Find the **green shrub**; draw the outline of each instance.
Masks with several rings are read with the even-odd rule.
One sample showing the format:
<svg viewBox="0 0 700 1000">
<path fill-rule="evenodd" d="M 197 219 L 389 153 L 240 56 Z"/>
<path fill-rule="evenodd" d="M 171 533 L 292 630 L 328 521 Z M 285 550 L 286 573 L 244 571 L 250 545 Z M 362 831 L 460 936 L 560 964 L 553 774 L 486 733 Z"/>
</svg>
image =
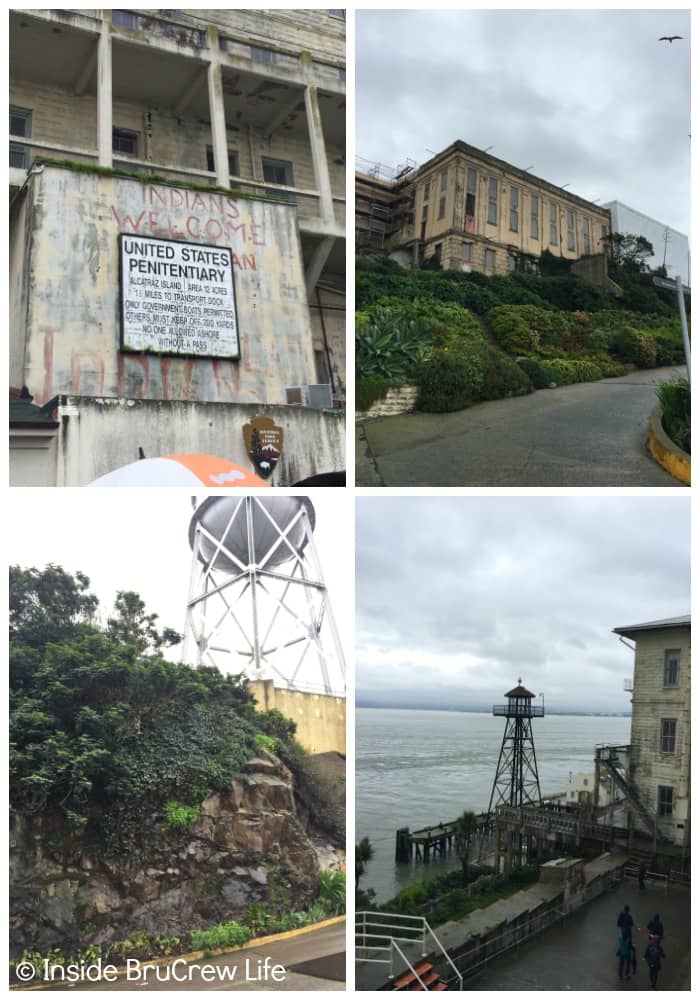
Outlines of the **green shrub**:
<svg viewBox="0 0 700 1000">
<path fill-rule="evenodd" d="M 681 337 L 662 331 L 657 331 L 649 331 L 654 340 L 656 348 L 656 361 L 659 366 L 679 365 L 685 363 L 685 353 Z"/>
<path fill-rule="evenodd" d="M 524 394 L 530 391 L 530 380 L 515 361 L 487 344 L 485 358 L 486 362 L 483 373 L 482 388 L 476 393 L 476 398 L 480 400 L 487 400 L 505 398 Z"/>
<path fill-rule="evenodd" d="M 489 311 L 487 321 L 492 332 L 502 349 L 511 354 L 526 354 L 538 350 L 540 345 L 538 334 L 531 327 L 522 311 L 514 306 L 499 306 Z"/>
<path fill-rule="evenodd" d="M 550 375 L 550 381 L 560 385 L 566 385 L 581 382 L 600 380 L 602 374 L 600 369 L 593 361 L 581 359 L 575 359 L 553 358 L 542 362 L 544 370 Z"/>
<path fill-rule="evenodd" d="M 615 360 L 605 353 L 600 352 L 586 356 L 585 360 L 591 361 L 600 370 L 600 377 L 605 378 L 615 378 L 623 376 L 628 373 L 625 365 L 620 362 Z"/>
<path fill-rule="evenodd" d="M 656 345 L 653 337 L 649 334 L 629 326 L 622 326 L 611 335 L 611 350 L 622 362 L 629 362 L 641 368 L 650 368 L 656 365 Z"/>
<path fill-rule="evenodd" d="M 691 407 L 690 386 L 687 380 L 681 379 L 676 381 L 662 383 L 657 390 L 657 394 L 662 410 L 662 421 L 665 431 L 678 447 L 687 453 L 691 454 Z"/>
<path fill-rule="evenodd" d="M 200 817 L 200 806 L 191 806 L 172 800 L 166 802 L 164 807 L 167 825 L 170 830 L 177 831 L 182 831 L 187 829 L 193 825 Z"/>
<path fill-rule="evenodd" d="M 414 318 L 407 318 L 391 310 L 378 308 L 373 310 L 368 321 L 362 316 L 356 327 L 356 373 L 359 378 L 382 378 L 395 385 L 406 381 L 408 372 L 426 350 L 430 335 L 423 324 Z"/>
<path fill-rule="evenodd" d="M 276 753 L 278 748 L 278 739 L 261 732 L 255 734 L 255 743 L 258 748 L 265 749 L 273 753 Z"/>
<path fill-rule="evenodd" d="M 432 353 L 428 359 L 417 369 L 417 379 L 419 390 L 416 405 L 417 409 L 428 412 L 446 412 L 462 409 L 470 405 L 475 401 L 477 394 L 475 390 L 473 368 L 465 358 L 458 354 L 443 349 Z"/>
<path fill-rule="evenodd" d="M 191 932 L 191 941 L 194 949 L 209 952 L 224 948 L 241 946 L 251 939 L 252 935 L 251 929 L 234 921 L 217 925 L 205 930 L 195 930 Z"/>
<path fill-rule="evenodd" d="M 553 380 L 550 372 L 547 370 L 546 363 L 539 359 L 534 357 L 528 357 L 526 358 L 519 358 L 517 362 L 522 371 L 528 376 L 534 388 L 538 390 L 545 388 L 549 388 Z"/>
<path fill-rule="evenodd" d="M 355 384 L 355 407 L 357 412 L 364 412 L 369 410 L 374 403 L 385 398 L 390 387 L 388 380 L 377 377 L 371 378 L 357 378 Z"/>
</svg>

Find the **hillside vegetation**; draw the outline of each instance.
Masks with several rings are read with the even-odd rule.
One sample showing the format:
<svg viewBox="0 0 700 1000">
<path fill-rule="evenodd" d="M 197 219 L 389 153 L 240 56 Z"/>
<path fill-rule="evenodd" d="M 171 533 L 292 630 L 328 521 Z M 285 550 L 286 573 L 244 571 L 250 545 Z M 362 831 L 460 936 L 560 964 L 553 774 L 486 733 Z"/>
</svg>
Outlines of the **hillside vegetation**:
<svg viewBox="0 0 700 1000">
<path fill-rule="evenodd" d="M 370 251 L 356 258 L 356 407 L 360 412 L 385 395 L 391 385 L 417 384 L 419 409 L 436 412 L 460 409 L 479 401 L 517 395 L 542 388 L 623 375 L 633 367 L 645 368 L 685 363 L 675 294 L 657 289 L 638 261 L 621 261 L 610 269 L 625 295 L 617 300 L 608 291 L 570 273 L 515 273 L 490 277 L 474 272 L 466 274 L 429 268 L 407 271 L 385 256 Z M 543 261 L 543 270 L 561 271 L 562 263 Z"/>
</svg>

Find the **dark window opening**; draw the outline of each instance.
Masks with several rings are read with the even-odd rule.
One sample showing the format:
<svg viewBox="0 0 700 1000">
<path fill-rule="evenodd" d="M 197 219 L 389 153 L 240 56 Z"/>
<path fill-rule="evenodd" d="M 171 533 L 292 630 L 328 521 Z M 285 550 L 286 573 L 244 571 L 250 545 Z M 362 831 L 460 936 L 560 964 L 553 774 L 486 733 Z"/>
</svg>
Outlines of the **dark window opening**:
<svg viewBox="0 0 700 1000">
<path fill-rule="evenodd" d="M 230 149 L 228 151 L 228 164 L 229 174 L 235 177 L 239 176 L 239 164 L 238 151 Z M 206 146 L 206 156 L 207 170 L 213 172 L 215 171 L 213 148 L 212 146 Z"/>
<path fill-rule="evenodd" d="M 139 134 L 130 130 L 119 128 L 113 128 L 112 133 L 112 146 L 113 152 L 138 157 L 139 153 Z"/>
<path fill-rule="evenodd" d="M 262 157 L 263 177 L 265 181 L 290 187 L 294 186 L 292 163 L 287 161 L 278 160 Z M 267 189 L 266 193 L 273 195 L 278 198 L 283 200 L 289 204 L 296 204 L 296 196 L 290 192 L 277 191 L 273 189 Z"/>
</svg>

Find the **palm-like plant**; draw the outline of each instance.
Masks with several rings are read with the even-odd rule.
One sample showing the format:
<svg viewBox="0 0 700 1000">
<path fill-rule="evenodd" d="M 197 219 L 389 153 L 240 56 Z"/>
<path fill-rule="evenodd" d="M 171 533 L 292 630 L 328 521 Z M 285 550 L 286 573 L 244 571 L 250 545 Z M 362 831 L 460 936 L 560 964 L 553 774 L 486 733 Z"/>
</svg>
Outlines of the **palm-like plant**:
<svg viewBox="0 0 700 1000">
<path fill-rule="evenodd" d="M 454 831 L 456 848 L 462 867 L 464 884 L 468 884 L 469 872 L 469 856 L 472 839 L 478 828 L 478 820 L 476 814 L 471 811 L 465 811 L 457 820 L 454 827 Z"/>
<path fill-rule="evenodd" d="M 374 850 L 370 842 L 368 837 L 364 837 L 356 844 L 355 851 L 355 865 L 356 889 L 358 889 L 360 879 L 366 870 L 367 864 L 371 861 L 374 856 Z"/>
</svg>

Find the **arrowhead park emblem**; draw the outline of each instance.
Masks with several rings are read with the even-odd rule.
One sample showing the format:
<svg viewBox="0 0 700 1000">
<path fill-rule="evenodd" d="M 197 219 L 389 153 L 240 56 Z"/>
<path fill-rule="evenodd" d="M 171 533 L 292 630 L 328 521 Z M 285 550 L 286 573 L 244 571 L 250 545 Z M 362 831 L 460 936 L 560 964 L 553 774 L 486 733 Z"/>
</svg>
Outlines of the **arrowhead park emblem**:
<svg viewBox="0 0 700 1000">
<path fill-rule="evenodd" d="M 255 468 L 258 475 L 265 479 L 269 478 L 277 465 L 282 449 L 284 432 L 282 427 L 277 426 L 272 418 L 266 417 L 256 417 L 251 422 L 244 425 L 243 430 L 244 441 L 247 453 Z"/>
</svg>

